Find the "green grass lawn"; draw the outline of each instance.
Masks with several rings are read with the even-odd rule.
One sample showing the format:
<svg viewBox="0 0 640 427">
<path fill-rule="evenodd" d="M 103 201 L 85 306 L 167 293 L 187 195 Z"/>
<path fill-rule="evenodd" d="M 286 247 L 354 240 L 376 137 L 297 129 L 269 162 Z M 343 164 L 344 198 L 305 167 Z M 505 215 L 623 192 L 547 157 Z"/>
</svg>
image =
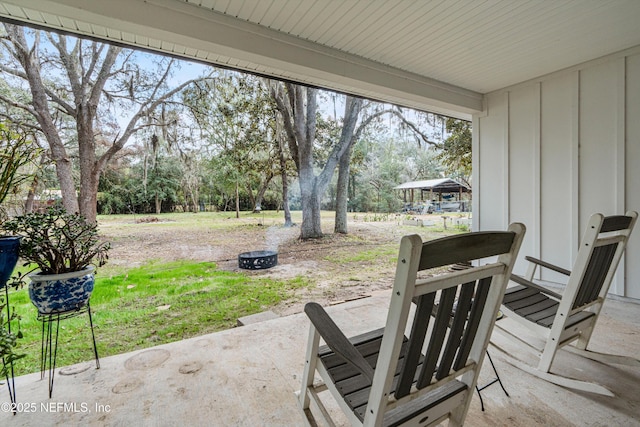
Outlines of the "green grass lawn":
<svg viewBox="0 0 640 427">
<path fill-rule="evenodd" d="M 91 304 L 99 355 L 103 357 L 222 330 L 235 326 L 237 318 L 263 311 L 283 300 L 292 298 L 296 289 L 308 286 L 307 280 L 302 278 L 280 281 L 217 270 L 215 264 L 206 262 L 198 263 L 197 262 L 151 263 L 138 268 L 129 269 L 126 273 L 107 276 L 102 271 L 97 276 Z M 10 293 L 11 306 L 21 315 L 20 328 L 24 338 L 19 340 L 18 352 L 27 355 L 16 363 L 16 376 L 39 370 L 42 323 L 37 320 L 36 309 L 31 305 L 26 288 Z M 60 322 L 57 367 L 93 359 L 93 353 L 88 315 L 83 315 Z M 13 328 L 18 329 L 14 321 Z"/>
<path fill-rule="evenodd" d="M 127 259 L 111 262 L 99 269 L 91 302 L 97 344 L 100 358 L 235 327 L 238 318 L 270 309 L 283 301 L 295 300 L 298 289 L 315 286 L 314 277 L 308 276 L 285 280 L 273 280 L 262 276 L 218 270 L 214 262 L 178 261 L 152 261 L 158 252 L 151 251 L 140 267 L 130 267 Z M 197 233 L 203 234 L 211 245 L 224 245 L 224 231 L 240 231 L 249 241 L 269 227 L 283 225 L 283 213 L 270 211 L 256 214 L 243 211 L 237 220 L 234 212 L 172 213 L 156 215 L 114 215 L 97 217 L 101 231 L 109 241 L 125 246 L 144 235 L 155 237 L 162 235 L 173 237 Z M 392 269 L 396 261 L 398 246 L 397 239 L 369 242 L 367 238 L 356 234 L 336 236 L 329 235 L 316 243 L 333 247 L 330 253 L 319 258 L 338 267 L 335 271 L 344 272 L 344 280 L 352 282 L 379 278 L 376 268 Z M 39 371 L 42 326 L 25 288 L 10 293 L 11 308 L 21 316 L 20 329 L 24 338 L 18 340 L 17 352 L 27 355 L 15 365 L 17 375 Z M 61 321 L 60 327 L 57 363 L 58 367 L 94 359 L 88 315 Z M 403 234 L 419 233 L 426 240 L 464 231 L 456 228 L 402 226 L 392 218 L 386 218 L 391 228 Z M 321 218 L 329 231 L 332 227 L 334 212 L 323 211 Z M 292 214 L 294 223 L 301 224 L 301 212 L 295 210 Z M 148 217 L 156 217 L 160 222 L 138 221 Z M 353 220 L 362 219 L 362 214 L 353 214 Z M 18 324 L 13 322 L 12 330 L 18 330 Z"/>
</svg>

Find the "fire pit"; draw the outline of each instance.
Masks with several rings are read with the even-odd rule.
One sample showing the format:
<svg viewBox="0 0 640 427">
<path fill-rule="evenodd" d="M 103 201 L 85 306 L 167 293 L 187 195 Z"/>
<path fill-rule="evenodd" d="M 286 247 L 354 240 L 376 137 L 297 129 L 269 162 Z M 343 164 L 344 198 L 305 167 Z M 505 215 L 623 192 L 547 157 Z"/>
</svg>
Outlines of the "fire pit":
<svg viewBox="0 0 640 427">
<path fill-rule="evenodd" d="M 270 268 L 278 264 L 278 254 L 274 251 L 252 251 L 239 254 L 238 257 L 238 263 L 240 268 L 253 270 Z"/>
</svg>

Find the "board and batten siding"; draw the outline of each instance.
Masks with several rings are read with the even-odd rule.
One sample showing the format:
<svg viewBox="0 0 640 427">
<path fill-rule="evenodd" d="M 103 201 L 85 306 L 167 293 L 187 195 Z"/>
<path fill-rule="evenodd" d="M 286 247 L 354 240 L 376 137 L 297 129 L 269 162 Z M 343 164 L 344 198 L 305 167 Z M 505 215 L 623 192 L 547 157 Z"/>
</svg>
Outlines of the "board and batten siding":
<svg viewBox="0 0 640 427">
<path fill-rule="evenodd" d="M 590 215 L 598 211 L 606 215 L 621 214 L 628 210 L 640 210 L 640 46 L 565 70 L 485 95 L 485 110 L 473 118 L 473 134 L 474 230 L 504 229 L 512 221 L 523 222 L 528 228 L 514 272 L 523 274 L 527 266 L 523 256 L 530 254 L 571 270 L 577 252 L 579 241 Z M 640 299 L 640 230 L 635 230 L 610 290 L 613 294 Z M 537 278 L 550 282 L 565 283 L 567 278 L 545 269 Z"/>
</svg>

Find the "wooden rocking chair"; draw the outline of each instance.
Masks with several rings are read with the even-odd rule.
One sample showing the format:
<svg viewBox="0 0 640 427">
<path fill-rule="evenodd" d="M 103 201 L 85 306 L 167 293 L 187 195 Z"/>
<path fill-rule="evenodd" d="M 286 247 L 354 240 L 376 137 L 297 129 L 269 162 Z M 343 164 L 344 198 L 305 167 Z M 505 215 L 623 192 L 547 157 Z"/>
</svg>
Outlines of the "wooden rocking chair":
<svg viewBox="0 0 640 427">
<path fill-rule="evenodd" d="M 319 393 L 325 391 L 331 393 L 353 426 L 417 426 L 434 425 L 448 418 L 451 425 L 462 425 L 466 416 L 499 307 L 525 231 L 523 224 L 512 224 L 507 232 L 477 232 L 454 236 L 423 243 L 418 235 L 402 237 L 386 327 L 348 339 L 322 308 L 316 303 L 306 304 L 305 310 L 311 322 L 302 387 L 297 397 L 309 425 L 316 425 L 316 414 L 330 426 L 335 425 Z M 479 260 L 488 257 L 495 261 L 483 266 L 417 279 L 418 272 L 461 262 Z M 413 312 L 409 337 L 404 333 Z M 323 384 L 313 384 L 316 370 Z M 434 304 L 438 306 L 437 315 L 431 316 Z M 327 345 L 319 347 L 321 337 Z M 415 310 L 410 309 L 415 301 Z"/>
<path fill-rule="evenodd" d="M 544 349 L 536 348 L 516 333 L 498 325 L 499 330 L 541 352 L 537 369 L 513 357 L 512 363 L 519 368 L 552 383 L 569 388 L 612 396 L 611 392 L 601 385 L 556 375 L 549 372 L 557 350 L 564 346 L 566 350 L 600 362 L 636 366 L 640 366 L 640 360 L 628 357 L 594 352 L 586 349 L 619 262 L 637 218 L 637 212 L 629 211 L 625 215 L 604 217 L 601 213 L 592 215 L 582 239 L 572 272 L 532 257 L 524 257 L 531 263 L 525 277 L 513 275 L 510 279 L 519 285 L 507 288 L 502 308 L 505 315 L 532 331 L 545 341 Z M 537 266 L 550 269 L 568 276 L 568 281 L 562 296 L 532 282 Z M 566 346 L 573 342 L 576 346 Z"/>
</svg>

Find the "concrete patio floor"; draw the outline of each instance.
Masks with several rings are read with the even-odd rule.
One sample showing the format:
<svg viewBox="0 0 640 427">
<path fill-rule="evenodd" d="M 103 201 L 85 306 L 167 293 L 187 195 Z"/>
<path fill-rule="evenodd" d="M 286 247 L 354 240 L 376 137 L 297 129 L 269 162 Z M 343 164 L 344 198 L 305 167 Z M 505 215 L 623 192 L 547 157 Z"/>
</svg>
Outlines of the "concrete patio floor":
<svg viewBox="0 0 640 427">
<path fill-rule="evenodd" d="M 53 397 L 49 400 L 47 380 L 41 380 L 39 373 L 16 378 L 18 405 L 23 412 L 14 415 L 5 411 L 9 397 L 5 386 L 0 387 L 0 425 L 7 426 L 293 426 L 303 425 L 293 392 L 299 389 L 309 324 L 304 314 L 296 314 L 143 350 L 100 359 L 101 367 L 98 371 L 92 362 L 59 369 L 56 373 Z M 585 360 L 565 352 L 558 355 L 552 371 L 576 378 L 597 381 L 615 393 L 613 398 L 565 389 L 545 382 L 521 371 L 507 363 L 508 357 L 494 348 L 489 350 L 510 396 L 506 396 L 497 384 L 482 391 L 486 410 L 482 413 L 478 396 L 474 397 L 466 425 L 473 426 L 631 426 L 640 424 L 640 368 L 618 367 Z M 603 351 L 609 349 L 625 355 L 640 356 L 640 305 L 608 299 L 592 340 L 592 349 Z M 329 307 L 328 312 L 349 335 L 384 325 L 389 292 L 384 291 L 363 299 Z M 525 360 L 533 360 L 521 345 L 511 344 L 495 331 L 493 338 L 497 344 Z M 484 364 L 480 383 L 490 380 L 493 376 L 489 364 Z"/>
</svg>

